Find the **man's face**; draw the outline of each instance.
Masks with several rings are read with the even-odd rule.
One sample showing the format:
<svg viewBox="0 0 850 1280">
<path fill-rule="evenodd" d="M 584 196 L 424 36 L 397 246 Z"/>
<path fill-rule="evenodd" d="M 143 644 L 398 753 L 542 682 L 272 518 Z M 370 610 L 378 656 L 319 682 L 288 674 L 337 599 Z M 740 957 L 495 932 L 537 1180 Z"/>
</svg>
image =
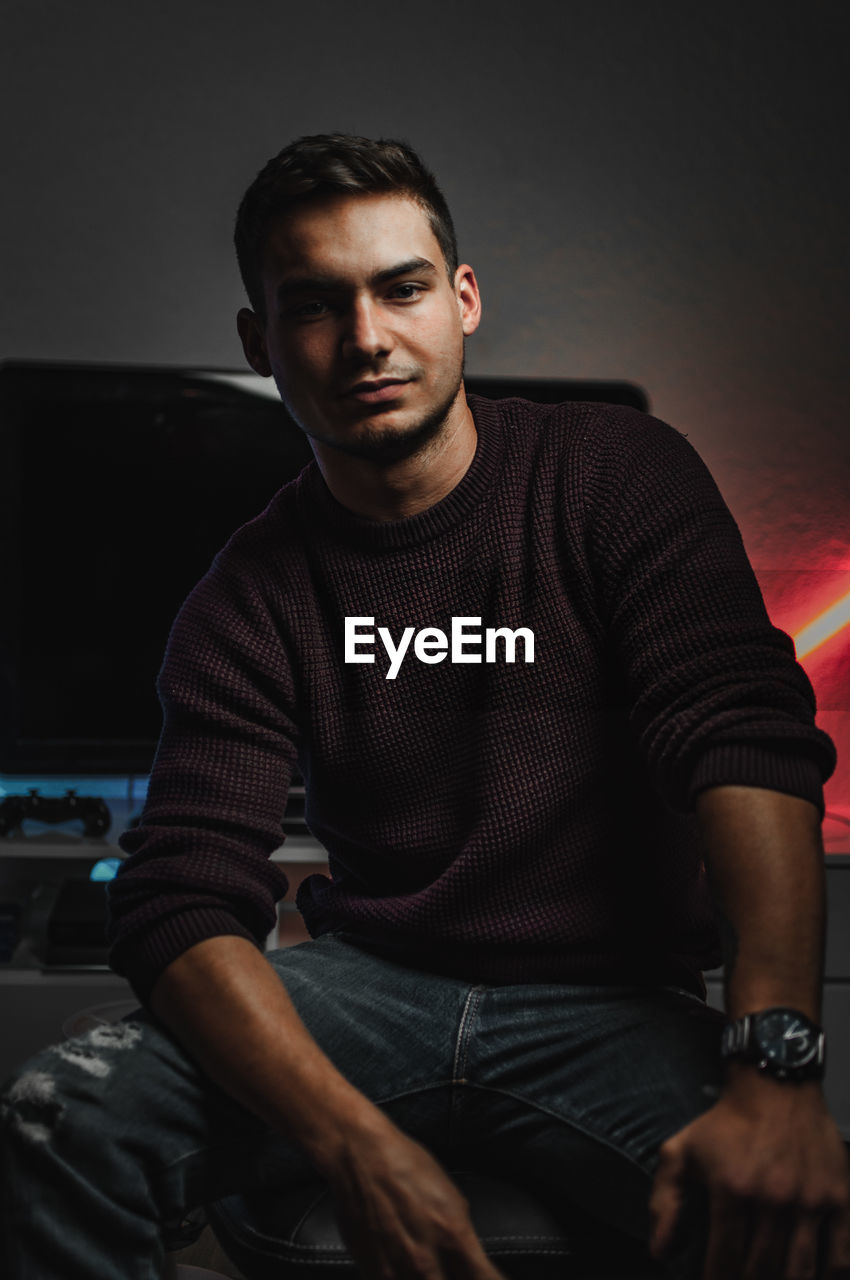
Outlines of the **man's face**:
<svg viewBox="0 0 850 1280">
<path fill-rule="evenodd" d="M 287 409 L 309 437 L 328 446 L 378 462 L 409 456 L 440 430 L 456 401 L 462 384 L 464 336 L 476 330 L 481 309 L 473 270 L 462 265 L 450 283 L 442 253 L 423 210 L 406 196 L 341 196 L 304 207 L 273 227 L 266 246 L 262 277 L 266 309 L 266 321 L 243 309 L 238 324 L 249 363 L 260 373 L 273 375 Z"/>
</svg>

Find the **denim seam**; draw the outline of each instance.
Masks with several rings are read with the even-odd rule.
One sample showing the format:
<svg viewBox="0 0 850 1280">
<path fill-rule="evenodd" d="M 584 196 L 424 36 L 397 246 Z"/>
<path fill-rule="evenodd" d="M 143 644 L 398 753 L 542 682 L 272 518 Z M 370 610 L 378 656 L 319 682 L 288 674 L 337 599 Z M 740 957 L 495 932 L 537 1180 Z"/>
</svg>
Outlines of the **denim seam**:
<svg viewBox="0 0 850 1280">
<path fill-rule="evenodd" d="M 523 1235 L 518 1239 L 516 1235 L 490 1235 L 485 1233 L 484 1238 L 488 1245 L 500 1246 L 499 1251 L 502 1255 L 526 1253 L 529 1245 L 535 1245 L 535 1252 L 556 1255 L 568 1254 L 573 1251 L 568 1247 L 559 1246 L 559 1238 L 551 1234 L 535 1234 Z M 228 1231 L 237 1239 L 250 1243 L 258 1252 L 269 1253 L 267 1246 L 271 1244 L 271 1255 L 277 1257 L 279 1249 L 276 1239 L 257 1229 L 244 1220 L 228 1224 Z M 342 1255 L 348 1251 L 346 1245 L 308 1243 L 288 1238 L 284 1242 L 287 1253 L 324 1253 Z M 544 1250 L 538 1247 L 546 1242 L 554 1247 Z M 337 1261 L 330 1257 L 328 1261 Z"/>
<path fill-rule="evenodd" d="M 453 1068 L 453 1084 L 462 1084 L 466 1082 L 465 1074 L 468 1057 L 469 1029 L 473 1020 L 485 988 L 481 985 L 470 989 L 465 1002 L 458 1029 Z"/>
<path fill-rule="evenodd" d="M 571 1126 L 593 1141 L 605 1146 L 618 1155 L 623 1156 L 648 1177 L 653 1178 L 654 1169 L 649 1168 L 625 1147 L 616 1145 L 607 1137 L 596 1132 L 585 1124 L 508 1089 L 467 1081 L 468 1087 L 508 1097 L 551 1117 L 560 1122 Z"/>
<path fill-rule="evenodd" d="M 461 1097 L 461 1088 L 466 1082 L 466 1073 L 471 1029 L 474 1018 L 485 989 L 484 984 L 469 988 L 466 996 L 457 1029 L 448 1112 L 448 1137 L 449 1149 L 455 1149 L 458 1139 L 462 1120 Z"/>
</svg>

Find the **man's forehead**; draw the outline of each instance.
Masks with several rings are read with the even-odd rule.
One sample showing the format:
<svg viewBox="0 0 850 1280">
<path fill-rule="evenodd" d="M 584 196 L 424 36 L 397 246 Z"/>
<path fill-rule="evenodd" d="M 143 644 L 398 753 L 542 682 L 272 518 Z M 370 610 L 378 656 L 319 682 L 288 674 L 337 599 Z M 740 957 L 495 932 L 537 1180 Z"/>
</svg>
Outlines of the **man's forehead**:
<svg viewBox="0 0 850 1280">
<path fill-rule="evenodd" d="M 297 209 L 274 224 L 268 234 L 264 259 L 264 274 L 281 283 L 288 277 L 312 274 L 370 277 L 399 262 L 418 258 L 442 266 L 442 253 L 425 211 L 409 197 L 390 195 L 374 196 L 341 196 L 315 202 Z"/>
</svg>

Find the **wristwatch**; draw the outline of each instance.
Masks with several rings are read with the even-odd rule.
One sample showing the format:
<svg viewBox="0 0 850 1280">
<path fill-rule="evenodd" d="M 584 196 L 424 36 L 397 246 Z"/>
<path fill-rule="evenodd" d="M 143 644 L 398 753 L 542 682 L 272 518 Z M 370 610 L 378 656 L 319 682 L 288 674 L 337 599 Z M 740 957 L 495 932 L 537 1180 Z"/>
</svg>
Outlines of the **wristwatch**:
<svg viewBox="0 0 850 1280">
<path fill-rule="evenodd" d="M 785 1007 L 773 1007 L 751 1014 L 747 1014 L 724 1027 L 721 1039 L 721 1058 L 725 1060 L 736 1059 L 755 1063 L 759 1069 L 781 1081 L 819 1080 L 823 1078 L 825 1065 L 825 1032 L 799 1011 Z"/>
</svg>

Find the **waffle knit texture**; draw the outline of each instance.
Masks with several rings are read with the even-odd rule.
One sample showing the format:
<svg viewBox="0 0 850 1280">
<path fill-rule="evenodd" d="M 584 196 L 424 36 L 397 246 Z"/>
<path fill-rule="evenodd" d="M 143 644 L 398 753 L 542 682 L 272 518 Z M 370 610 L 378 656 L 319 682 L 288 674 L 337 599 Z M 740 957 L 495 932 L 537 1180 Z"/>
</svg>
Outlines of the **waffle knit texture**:
<svg viewBox="0 0 850 1280">
<path fill-rule="evenodd" d="M 263 947 L 288 880 L 269 855 L 283 843 L 281 822 L 295 766 L 306 782 L 306 823 L 328 851 L 331 877 L 311 876 L 300 888 L 297 901 L 313 937 L 329 930 L 399 962 L 480 982 L 658 982 L 703 992 L 702 972 L 722 962 L 693 806 L 701 789 L 731 782 L 806 797 L 823 812 L 823 782 L 835 768 L 834 744 L 814 723 L 814 694 L 787 635 L 771 625 L 734 520 L 703 462 L 682 433 L 631 408 L 585 403 L 550 405 L 468 396 L 478 435 L 474 459 L 456 487 L 433 507 L 411 517 L 382 522 L 359 517 L 334 499 L 314 461 L 278 492 L 264 512 L 237 531 L 186 600 L 173 626 L 158 684 L 165 719 L 140 826 L 120 837 L 127 858 L 109 888 L 110 963 L 145 1004 L 159 973 L 193 943 L 232 933 Z M 456 617 L 480 618 L 462 652 L 482 660 L 425 662 L 410 648 L 394 680 L 378 628 L 385 627 L 396 645 L 405 629 L 440 628 L 449 638 Z M 371 616 L 374 642 L 358 646 L 374 663 L 344 662 L 345 618 Z M 501 639 L 488 663 L 483 632 L 500 627 L 533 631 L 534 662 L 520 637 L 511 663 Z"/>
</svg>

